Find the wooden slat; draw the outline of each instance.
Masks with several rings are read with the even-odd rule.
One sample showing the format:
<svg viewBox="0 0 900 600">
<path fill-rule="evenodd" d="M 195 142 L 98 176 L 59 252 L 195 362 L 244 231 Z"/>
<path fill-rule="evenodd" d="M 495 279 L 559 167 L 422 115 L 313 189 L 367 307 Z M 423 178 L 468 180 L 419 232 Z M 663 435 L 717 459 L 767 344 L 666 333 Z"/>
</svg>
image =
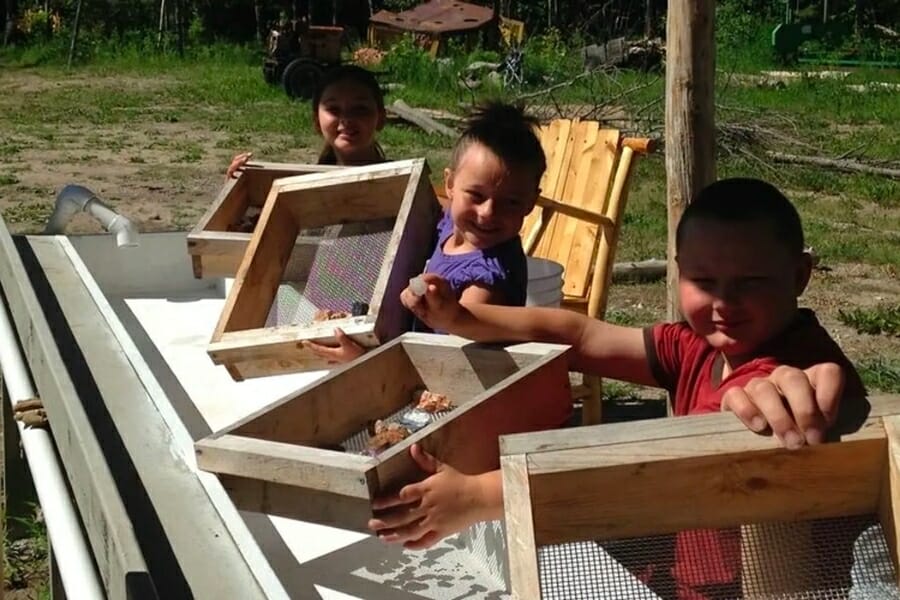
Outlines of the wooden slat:
<svg viewBox="0 0 900 600">
<path fill-rule="evenodd" d="M 436 200 L 429 176 L 429 170 L 424 161 L 411 165 L 407 186 L 400 207 L 394 211 L 397 216 L 392 236 L 385 251 L 385 257 L 390 265 L 390 269 L 382 269 L 375 284 L 370 302 L 370 313 L 376 315 L 374 330 L 375 338 L 381 342 L 389 340 L 399 332 L 408 331 L 412 324 L 412 315 L 398 300 L 408 283 L 411 276 L 422 271 L 432 252 L 435 225 L 440 218 L 440 205 Z"/>
<path fill-rule="evenodd" d="M 238 331 L 263 327 L 274 299 L 299 229 L 297 222 L 293 219 L 288 206 L 275 202 L 277 196 L 275 189 L 263 209 L 258 225 L 239 268 L 234 285 L 229 295 L 213 336 L 213 341 L 219 341 L 225 332 Z"/>
<path fill-rule="evenodd" d="M 610 424 L 551 431 L 537 432 L 525 435 L 508 435 L 501 440 L 501 453 L 505 455 L 528 454 L 532 460 L 542 453 L 554 453 L 559 451 L 608 446 L 629 443 L 649 442 L 671 439 L 739 433 L 745 434 L 746 444 L 755 444 L 761 450 L 773 447 L 777 442 L 769 437 L 752 434 L 732 412 L 722 412 L 709 414 Z M 900 394 L 887 394 L 868 398 L 869 407 L 864 421 L 837 428 L 832 432 L 839 435 L 870 436 L 872 428 L 880 432 L 882 428 L 878 417 L 900 414 Z"/>
<path fill-rule="evenodd" d="M 887 439 L 886 452 L 879 499 L 878 514 L 893 565 L 896 581 L 900 586 L 900 529 L 898 529 L 898 519 L 900 519 L 900 417 L 894 416 L 884 418 L 884 428 Z"/>
<path fill-rule="evenodd" d="M 292 178 L 278 180 L 273 186 L 273 192 L 277 191 L 277 203 L 288 208 L 299 229 L 314 228 L 343 223 L 363 222 L 397 217 L 410 180 L 409 172 L 381 177 L 355 178 L 344 181 L 320 182 L 318 186 L 299 186 L 288 183 Z"/>
<path fill-rule="evenodd" d="M 584 133 L 584 141 L 578 164 L 573 173 L 573 180 L 563 197 L 563 202 L 602 214 L 614 221 L 618 216 L 607 211 L 607 197 L 618 152 L 619 132 L 615 130 L 597 130 L 593 127 Z M 591 282 L 590 275 L 593 268 L 597 245 L 598 227 L 575 219 L 568 219 L 563 236 L 555 242 L 561 246 L 568 246 L 568 253 L 557 249 L 557 256 L 565 258 L 565 267 L 563 293 L 572 296 L 586 296 Z"/>
<path fill-rule="evenodd" d="M 530 476 L 537 544 L 549 544 L 588 539 L 610 539 L 671 533 L 687 529 L 736 527 L 742 524 L 872 514 L 877 510 L 885 455 L 884 438 L 818 445 L 794 451 L 777 449 L 674 460 L 659 460 L 658 451 L 646 456 L 646 462 L 581 471 L 572 471 Z M 673 499 L 685 499 L 682 504 L 673 505 Z"/>
<path fill-rule="evenodd" d="M 543 194 L 555 199 L 562 198 L 570 171 L 572 158 L 575 148 L 574 138 L 579 131 L 579 120 L 575 120 L 561 123 L 558 136 L 555 141 L 554 158 L 554 177 L 550 179 L 552 194 Z M 549 221 L 543 225 L 544 231 L 533 252 L 534 256 L 548 257 L 554 247 L 552 241 L 556 234 L 560 216 L 555 214 L 550 216 Z M 563 144 L 562 149 L 559 144 Z"/>
<path fill-rule="evenodd" d="M 236 435 L 295 444 L 316 445 L 335 445 L 364 429 L 369 422 L 391 413 L 410 402 L 412 393 L 422 382 L 406 355 L 400 342 L 394 341 L 366 355 L 365 359 L 336 370 L 312 386 L 308 386 L 257 411 L 227 430 Z"/>
<path fill-rule="evenodd" d="M 199 222 L 196 228 L 197 231 L 217 231 L 226 232 L 229 226 L 239 220 L 246 210 L 250 201 L 248 189 L 248 179 L 243 177 L 226 181 L 216 198 Z"/>
<path fill-rule="evenodd" d="M 343 495 L 369 499 L 371 495 L 366 473 L 374 463 L 371 459 L 363 456 L 326 450 L 300 445 L 226 434 L 218 437 L 208 438 L 195 443 L 198 465 L 201 469 L 218 473 L 254 479 L 261 479 L 274 483 L 307 488 Z"/>
<path fill-rule="evenodd" d="M 228 475 L 222 475 L 219 480 L 238 510 L 261 513 L 326 525 L 371 534 L 367 526 L 368 521 L 372 516 L 371 502 L 367 499 L 341 495 L 271 482 Z"/>
<path fill-rule="evenodd" d="M 418 441 L 427 451 L 463 473 L 478 474 L 499 468 L 499 436 L 510 432 L 531 431 L 560 426 L 571 409 L 571 391 L 569 386 L 567 356 L 559 350 L 537 360 L 473 397 L 463 399 L 450 388 L 449 394 L 461 401 L 460 406 L 445 418 L 433 423 L 384 453 L 377 467 L 379 488 L 390 490 L 410 481 L 410 476 L 418 471 L 408 452 L 408 446 Z"/>
<path fill-rule="evenodd" d="M 567 165 L 567 158 L 569 134 L 571 130 L 572 121 L 564 119 L 558 119 L 541 128 L 539 132 L 539 137 L 546 160 L 547 168 L 540 182 L 541 195 L 550 198 L 557 198 L 560 191 Z M 520 231 L 524 241 L 531 237 L 537 240 L 541 239 L 544 230 L 549 223 L 549 214 L 548 221 L 544 222 L 544 211 L 536 207 L 526 218 Z M 532 254 L 534 249 L 528 248 L 525 252 Z"/>
<path fill-rule="evenodd" d="M 514 598 L 528 600 L 541 597 L 538 563 L 538 558 L 532 513 L 530 486 L 524 456 L 504 456 L 501 461 L 504 497 L 504 507 L 507 536 L 507 550 L 510 573 L 510 586 Z"/>
</svg>

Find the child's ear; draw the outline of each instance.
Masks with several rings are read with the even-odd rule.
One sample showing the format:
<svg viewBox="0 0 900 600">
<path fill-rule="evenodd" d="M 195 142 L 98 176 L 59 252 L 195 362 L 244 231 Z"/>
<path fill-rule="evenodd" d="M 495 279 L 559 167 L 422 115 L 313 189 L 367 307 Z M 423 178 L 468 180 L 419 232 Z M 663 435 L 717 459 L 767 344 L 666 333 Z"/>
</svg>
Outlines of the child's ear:
<svg viewBox="0 0 900 600">
<path fill-rule="evenodd" d="M 445 194 L 448 198 L 451 196 L 452 190 L 454 183 L 454 175 L 453 171 L 449 168 L 445 168 L 443 174 L 444 178 Z"/>
<path fill-rule="evenodd" d="M 376 124 L 376 131 L 381 131 L 384 127 L 386 123 L 386 112 L 383 108 L 378 111 L 378 118 Z"/>
<path fill-rule="evenodd" d="M 795 294 L 798 298 L 804 292 L 810 280 L 813 266 L 813 262 L 811 254 L 805 250 L 801 255 L 798 261 L 795 273 Z"/>
</svg>

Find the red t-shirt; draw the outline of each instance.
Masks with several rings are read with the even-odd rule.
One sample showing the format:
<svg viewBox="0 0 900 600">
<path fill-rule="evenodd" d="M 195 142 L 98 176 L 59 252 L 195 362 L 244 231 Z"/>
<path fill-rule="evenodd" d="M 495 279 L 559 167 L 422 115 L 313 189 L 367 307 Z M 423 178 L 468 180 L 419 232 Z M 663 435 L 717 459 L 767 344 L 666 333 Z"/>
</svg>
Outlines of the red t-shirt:
<svg viewBox="0 0 900 600">
<path fill-rule="evenodd" d="M 722 395 L 733 386 L 745 386 L 752 378 L 768 376 L 779 365 L 807 368 L 817 363 L 834 362 L 844 366 L 847 374 L 842 412 L 855 413 L 854 401 L 865 397 L 864 387 L 851 363 L 809 310 L 801 309 L 789 328 L 759 349 L 758 357 L 740 366 L 720 382 L 722 363 L 721 355 L 684 323 L 658 324 L 644 331 L 649 363 L 657 382 L 674 396 L 673 413 L 678 416 L 721 411 Z M 709 595 L 720 597 L 722 593 L 740 595 L 740 529 L 687 531 L 676 535 L 673 561 L 670 574 L 681 600 L 705 600 Z"/>
<path fill-rule="evenodd" d="M 746 386 L 753 378 L 769 376 L 780 364 L 804 369 L 823 362 L 836 362 L 847 369 L 845 396 L 864 396 L 863 387 L 851 363 L 817 320 L 812 310 L 800 309 L 792 324 L 782 333 L 765 344 L 758 350 L 756 358 L 740 366 L 721 382 L 717 382 L 722 366 L 720 355 L 700 336 L 693 332 L 686 323 L 662 323 L 645 330 L 648 358 L 653 374 L 660 386 L 674 394 L 673 413 L 678 416 L 721 411 L 722 395 L 733 386 Z"/>
</svg>

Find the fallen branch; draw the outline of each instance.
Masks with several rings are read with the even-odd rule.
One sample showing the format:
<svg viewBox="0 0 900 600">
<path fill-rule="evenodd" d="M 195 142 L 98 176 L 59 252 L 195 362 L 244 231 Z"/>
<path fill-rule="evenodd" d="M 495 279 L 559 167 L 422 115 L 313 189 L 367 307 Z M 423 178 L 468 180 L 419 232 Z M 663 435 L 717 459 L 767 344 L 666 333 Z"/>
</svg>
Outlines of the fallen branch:
<svg viewBox="0 0 900 600">
<path fill-rule="evenodd" d="M 667 269 L 667 261 L 660 259 L 648 259 L 643 261 L 616 263 L 613 267 L 613 272 L 612 276 L 613 282 L 634 281 L 649 282 L 665 278 Z"/>
<path fill-rule="evenodd" d="M 447 126 L 442 124 L 420 111 L 411 107 L 398 98 L 393 104 L 388 107 L 389 110 L 404 120 L 414 124 L 421 128 L 428 133 L 434 134 L 435 133 L 450 137 L 457 137 L 457 132 Z"/>
<path fill-rule="evenodd" d="M 585 71 L 580 73 L 571 79 L 554 85 L 544 89 L 533 92 L 518 95 L 515 99 L 515 101 L 519 101 L 543 95 L 549 94 L 558 89 L 572 85 L 577 81 L 591 74 L 589 73 L 591 72 Z"/>
<path fill-rule="evenodd" d="M 777 162 L 808 165 L 823 167 L 846 172 L 853 172 L 873 174 L 885 176 L 900 179 L 900 168 L 880 167 L 863 163 L 850 159 L 833 159 L 811 156 L 806 156 L 796 155 L 773 151 L 766 151 L 766 155 Z"/>
<path fill-rule="evenodd" d="M 665 278 L 667 271 L 667 261 L 663 259 L 647 259 L 642 261 L 614 263 L 612 278 L 614 283 L 629 282 L 652 282 Z M 820 260 L 813 248 L 809 247 L 803 251 L 809 255 L 814 268 L 820 268 Z"/>
</svg>

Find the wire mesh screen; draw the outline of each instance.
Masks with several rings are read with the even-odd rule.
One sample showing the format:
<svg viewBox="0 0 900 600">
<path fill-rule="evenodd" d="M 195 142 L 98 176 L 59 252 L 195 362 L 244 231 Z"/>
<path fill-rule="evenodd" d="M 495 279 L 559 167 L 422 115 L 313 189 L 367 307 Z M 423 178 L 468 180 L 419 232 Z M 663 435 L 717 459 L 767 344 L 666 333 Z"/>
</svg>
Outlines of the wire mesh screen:
<svg viewBox="0 0 900 600">
<path fill-rule="evenodd" d="M 549 600 L 596 599 L 729 600 L 739 598 L 775 600 L 900 600 L 894 570 L 881 527 L 873 517 L 842 517 L 844 518 L 749 525 L 733 529 L 685 531 L 678 534 L 602 542 L 585 542 L 539 547 L 539 565 L 542 597 Z"/>
<path fill-rule="evenodd" d="M 391 219 L 376 220 L 301 232 L 302 236 L 314 246 L 312 259 L 309 255 L 309 244 L 305 250 L 296 248 L 286 267 L 284 276 L 267 318 L 266 327 L 282 325 L 305 325 L 313 322 L 318 312 L 324 310 L 358 315 L 366 313 L 380 272 L 386 260 L 386 254 L 395 220 Z"/>
</svg>

